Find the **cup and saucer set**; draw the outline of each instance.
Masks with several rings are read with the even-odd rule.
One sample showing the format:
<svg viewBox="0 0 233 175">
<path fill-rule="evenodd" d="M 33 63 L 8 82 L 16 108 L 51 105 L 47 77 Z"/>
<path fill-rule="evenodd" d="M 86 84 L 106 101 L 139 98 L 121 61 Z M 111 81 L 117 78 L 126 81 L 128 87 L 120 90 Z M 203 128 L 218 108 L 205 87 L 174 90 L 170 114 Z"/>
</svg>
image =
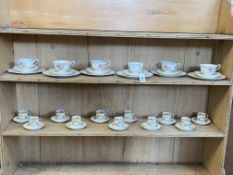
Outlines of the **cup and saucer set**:
<svg viewBox="0 0 233 175">
<path fill-rule="evenodd" d="M 132 62 L 128 62 L 128 69 L 122 70 L 117 72 L 117 75 L 128 78 L 137 79 L 141 77 L 146 78 L 152 77 L 153 75 L 152 73 L 147 70 L 144 70 L 144 64 L 143 62 L 131 61 Z"/>
<path fill-rule="evenodd" d="M 100 109 L 96 111 L 96 115 L 91 117 L 90 120 L 95 123 L 100 124 L 101 124 L 105 123 L 109 121 L 109 118 L 104 110 Z"/>
<path fill-rule="evenodd" d="M 181 63 L 177 63 L 172 61 L 159 61 L 161 62 L 157 64 L 158 68 L 156 70 L 150 71 L 154 74 L 158 76 L 165 77 L 169 78 L 182 77 L 187 75 L 187 73 L 181 70 L 180 69 L 182 64 Z"/>
<path fill-rule="evenodd" d="M 193 123 L 197 124 L 198 125 L 205 126 L 210 124 L 211 122 L 209 118 L 208 119 L 208 114 L 207 114 L 203 112 L 198 112 L 196 116 L 191 119 Z"/>
<path fill-rule="evenodd" d="M 175 124 L 176 122 L 174 114 L 173 114 L 170 112 L 163 112 L 159 114 L 159 123 L 163 124 L 164 125 L 169 126 Z"/>
<path fill-rule="evenodd" d="M 90 65 L 92 66 L 85 69 L 81 70 L 81 73 L 85 75 L 96 76 L 100 77 L 103 76 L 108 76 L 116 74 L 114 73 L 116 72 L 110 69 L 111 62 L 109 60 L 93 59 L 94 60 L 90 60 Z"/>
<path fill-rule="evenodd" d="M 147 121 L 142 123 L 141 122 L 141 127 L 146 130 L 149 131 L 156 131 L 161 129 L 161 125 L 159 123 L 159 119 L 154 116 L 148 116 Z"/>
<path fill-rule="evenodd" d="M 109 128 L 115 131 L 124 131 L 128 129 L 129 127 L 129 126 L 126 122 L 124 117 L 122 116 L 116 116 L 115 118 L 114 116 L 114 121 L 108 125 Z"/>
<path fill-rule="evenodd" d="M 72 116 L 71 121 L 67 123 L 66 122 L 66 127 L 72 130 L 79 130 L 83 129 L 87 127 L 87 125 L 83 120 L 82 122 L 82 117 L 80 116 Z"/>
<path fill-rule="evenodd" d="M 186 116 L 182 116 L 181 118 L 181 122 L 179 122 L 175 124 L 176 128 L 177 128 L 182 131 L 192 131 L 196 129 L 195 125 L 192 124 L 191 119 L 190 117 Z"/>
<path fill-rule="evenodd" d="M 63 109 L 57 109 L 55 113 L 55 115 L 50 117 L 50 120 L 56 123 L 64 123 L 70 120 L 70 117 L 67 112 Z"/>
<path fill-rule="evenodd" d="M 80 72 L 72 68 L 75 64 L 75 61 L 66 60 L 58 59 L 59 60 L 54 60 L 53 62 L 54 68 L 51 68 L 45 71 L 43 71 L 43 74 L 47 76 L 53 77 L 57 77 L 64 78 L 76 76 L 80 75 Z"/>
<path fill-rule="evenodd" d="M 39 60 L 34 58 L 17 58 L 15 61 L 15 65 L 14 67 L 7 70 L 7 72 L 17 74 L 26 74 L 24 75 L 31 74 L 35 74 L 43 72 L 43 68 L 42 70 L 39 66 Z"/>
<path fill-rule="evenodd" d="M 214 64 L 200 64 L 200 70 L 198 71 L 188 73 L 188 77 L 189 75 L 190 77 L 202 80 L 223 80 L 227 78 L 219 72 L 218 71 L 221 67 L 221 66 L 219 63 L 218 65 Z"/>
</svg>

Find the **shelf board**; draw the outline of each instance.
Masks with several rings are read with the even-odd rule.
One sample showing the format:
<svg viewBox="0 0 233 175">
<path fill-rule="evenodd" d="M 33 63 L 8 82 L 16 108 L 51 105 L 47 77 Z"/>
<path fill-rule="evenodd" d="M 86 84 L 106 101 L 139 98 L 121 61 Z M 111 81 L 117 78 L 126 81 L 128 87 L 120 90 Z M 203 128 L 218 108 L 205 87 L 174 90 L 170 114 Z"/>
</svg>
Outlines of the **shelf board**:
<svg viewBox="0 0 233 175">
<path fill-rule="evenodd" d="M 24 82 L 45 83 L 65 83 L 86 84 L 115 84 L 136 85 L 142 84 L 149 85 L 198 85 L 229 86 L 232 84 L 230 80 L 215 81 L 211 81 L 199 80 L 187 77 L 173 78 L 166 78 L 155 76 L 152 77 L 147 79 L 145 83 L 141 83 L 136 79 L 129 79 L 117 76 L 118 75 L 103 77 L 97 77 L 81 75 L 76 77 L 68 78 L 54 78 L 45 76 L 41 74 L 31 75 L 21 75 L 6 73 L 5 73 L 0 76 L 0 81 L 7 82 Z"/>
<path fill-rule="evenodd" d="M 80 30 L 60 29 L 37 29 L 31 28 L 33 29 L 27 28 L 21 28 L 5 27 L 1 27 L 0 29 L 0 33 L 19 34 L 30 34 L 51 35 L 64 35 L 85 36 L 90 36 L 111 37 L 121 37 L 142 38 L 153 38 L 174 39 L 194 39 L 215 40 L 233 40 L 233 35 L 218 34 L 186 33 L 175 33 L 155 32 L 131 31 L 119 31 L 99 30 Z"/>
<path fill-rule="evenodd" d="M 136 174 L 139 175 L 162 175 L 166 174 L 173 175 L 210 175 L 203 165 L 199 164 L 123 164 L 117 163 L 113 164 L 98 164 L 77 164 L 51 165 L 31 164 L 19 166 L 14 174 L 15 175 L 27 175 L 31 174 L 50 175 L 56 175 L 54 174 L 61 175 L 65 174 L 74 175 L 111 175 L 119 175 L 117 174 L 128 175 Z"/>
<path fill-rule="evenodd" d="M 140 119 L 137 123 L 131 124 L 128 130 L 120 132 L 113 131 L 107 127 L 108 125 L 113 119 L 109 122 L 105 124 L 96 124 L 92 122 L 88 119 L 83 119 L 87 124 L 87 128 L 79 131 L 69 130 L 71 129 L 66 128 L 65 124 L 59 124 L 51 122 L 48 118 L 44 118 L 41 120 L 45 123 L 46 127 L 41 130 L 35 131 L 28 131 L 23 128 L 22 125 L 11 122 L 2 132 L 2 136 L 118 136 L 141 137 L 213 137 L 220 138 L 225 137 L 225 134 L 217 128 L 213 124 L 206 126 L 196 126 L 196 130 L 192 132 L 184 132 L 179 130 L 174 126 L 163 126 L 159 131 L 151 132 L 145 130 L 140 127 L 140 123 L 147 120 Z"/>
</svg>

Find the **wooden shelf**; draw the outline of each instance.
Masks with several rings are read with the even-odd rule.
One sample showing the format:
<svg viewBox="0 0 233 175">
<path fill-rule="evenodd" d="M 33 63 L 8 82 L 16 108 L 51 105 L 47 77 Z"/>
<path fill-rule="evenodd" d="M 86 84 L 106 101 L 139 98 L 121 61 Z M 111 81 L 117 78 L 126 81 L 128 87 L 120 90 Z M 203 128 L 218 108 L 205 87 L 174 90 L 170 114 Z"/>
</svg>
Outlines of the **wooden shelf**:
<svg viewBox="0 0 233 175">
<path fill-rule="evenodd" d="M 105 30 L 107 31 L 101 30 L 75 30 L 65 29 L 67 30 L 59 29 L 30 29 L 6 27 L 1 27 L 0 29 L 0 33 L 19 34 L 30 34 L 51 35 L 64 35 L 85 36 L 90 36 L 111 37 L 121 37 L 142 38 L 154 38 L 175 39 L 194 39 L 215 40 L 233 40 L 233 35 L 216 34 L 186 33 L 172 33 L 156 32 L 126 31 L 113 31 Z"/>
<path fill-rule="evenodd" d="M 129 175 L 135 174 L 140 175 L 162 175 L 166 174 L 173 175 L 209 175 L 208 171 L 200 164 L 112 164 L 77 164 L 55 165 L 43 165 L 39 164 L 25 165 L 18 167 L 14 175 L 27 175 L 31 174 L 50 175 L 55 175 L 53 174 L 61 175 L 65 174 L 74 175 L 84 175 L 82 174 L 89 175 L 118 175 L 116 174 Z"/>
<path fill-rule="evenodd" d="M 138 80 L 134 79 L 129 79 L 117 76 L 117 75 L 105 77 L 96 77 L 81 75 L 76 77 L 68 78 L 54 78 L 45 76 L 41 74 L 31 75 L 21 75 L 6 73 L 5 73 L 0 76 L 0 81 L 9 82 L 25 82 L 46 83 L 65 83 L 86 84 L 117 84 L 136 85 L 140 84 L 151 85 L 207 85 L 212 86 L 210 85 L 217 86 L 229 86 L 232 84 L 231 81 L 227 80 L 217 81 L 210 81 L 198 80 L 191 78 L 187 77 L 177 78 L 166 78 L 155 76 L 152 77 L 147 79 L 145 83 L 140 83 Z"/>
<path fill-rule="evenodd" d="M 28 131 L 23 128 L 22 125 L 12 122 L 8 125 L 6 129 L 2 131 L 2 136 L 127 136 L 131 137 L 132 136 L 139 137 L 143 136 L 144 137 L 220 137 L 218 138 L 225 137 L 225 134 L 212 124 L 208 126 L 196 126 L 196 130 L 192 132 L 184 132 L 179 130 L 174 126 L 163 126 L 159 131 L 151 132 L 145 130 L 140 127 L 141 122 L 146 120 L 140 119 L 137 123 L 131 124 L 128 130 L 120 132 L 113 131 L 107 127 L 111 121 L 105 124 L 96 124 L 86 119 L 83 120 L 87 123 L 87 128 L 83 130 L 78 131 L 74 131 L 66 128 L 65 124 L 57 124 L 52 122 L 48 119 L 43 119 L 41 120 L 45 123 L 46 127 L 41 130 L 35 131 Z"/>
</svg>

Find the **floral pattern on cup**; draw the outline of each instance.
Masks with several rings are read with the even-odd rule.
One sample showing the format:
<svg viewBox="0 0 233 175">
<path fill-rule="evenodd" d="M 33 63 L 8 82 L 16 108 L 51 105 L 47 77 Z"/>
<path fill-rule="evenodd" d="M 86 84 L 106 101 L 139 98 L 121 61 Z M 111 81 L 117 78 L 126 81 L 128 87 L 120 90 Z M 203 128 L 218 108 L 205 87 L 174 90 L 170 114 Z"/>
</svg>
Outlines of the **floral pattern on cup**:
<svg viewBox="0 0 233 175">
<path fill-rule="evenodd" d="M 75 61 L 65 60 L 54 60 L 53 62 L 55 70 L 59 72 L 66 72 L 70 70 L 75 64 L 76 63 Z"/>
<path fill-rule="evenodd" d="M 161 114 L 160 112 L 161 119 L 168 122 L 173 120 L 174 119 L 174 115 L 170 112 L 162 112 Z"/>
<path fill-rule="evenodd" d="M 126 109 L 122 112 L 124 113 L 124 118 L 127 120 L 133 120 L 134 115 L 132 110 L 128 109 Z"/>
<path fill-rule="evenodd" d="M 182 118 L 181 116 L 181 121 L 184 127 L 188 127 L 191 126 L 192 122 L 191 124 L 191 118 L 187 116 L 183 116 Z"/>
<path fill-rule="evenodd" d="M 96 119 L 100 120 L 101 121 L 105 121 L 107 119 L 106 116 L 106 112 L 104 110 L 100 109 L 101 110 L 97 110 L 96 113 Z"/>
<path fill-rule="evenodd" d="M 30 115 L 30 112 L 26 109 L 21 109 L 17 111 L 18 117 L 20 119 L 24 120 L 25 119 L 29 119 Z"/>
<path fill-rule="evenodd" d="M 38 67 L 39 61 L 38 59 L 32 58 L 16 58 L 15 62 L 15 66 L 18 68 L 23 70 L 28 69 L 33 69 L 37 67 Z"/>
<path fill-rule="evenodd" d="M 202 112 L 198 112 L 197 115 L 197 121 L 202 122 L 206 122 L 206 119 L 208 119 L 208 115 L 206 113 Z"/>
<path fill-rule="evenodd" d="M 216 73 L 221 67 L 221 65 L 219 64 L 215 65 L 217 64 L 200 64 L 200 70 L 202 74 L 207 75 L 212 75 Z"/>
<path fill-rule="evenodd" d="M 64 109 L 57 109 L 56 112 L 56 117 L 58 120 L 62 120 L 63 119 L 68 115 L 67 112 L 66 113 Z"/>
<path fill-rule="evenodd" d="M 72 125 L 77 126 L 82 124 L 82 117 L 80 116 L 72 116 L 72 117 L 71 121 Z"/>
<path fill-rule="evenodd" d="M 154 116 L 148 116 L 147 121 L 148 126 L 154 127 L 158 125 L 158 119 Z"/>
<path fill-rule="evenodd" d="M 40 121 L 38 116 L 31 116 L 28 122 L 28 124 L 30 127 L 34 127 L 35 128 L 39 126 L 40 126 Z"/>
<path fill-rule="evenodd" d="M 128 62 L 128 68 L 131 73 L 138 74 L 143 72 L 144 63 L 142 62 L 136 62 L 130 61 L 132 62 Z"/>
<path fill-rule="evenodd" d="M 172 61 L 160 61 L 159 65 L 158 63 L 159 67 L 163 70 L 162 71 L 170 73 L 171 72 L 177 71 L 180 67 L 181 68 L 182 63 L 181 65 L 181 63 L 177 63 Z"/>
<path fill-rule="evenodd" d="M 111 63 L 109 60 L 94 59 L 93 59 L 91 60 L 90 61 L 91 67 L 94 71 L 99 72 L 103 71 L 109 68 L 109 67 Z"/>
<path fill-rule="evenodd" d="M 118 116 L 114 118 L 114 123 L 117 127 L 122 128 L 125 126 L 125 120 L 122 116 Z"/>
</svg>

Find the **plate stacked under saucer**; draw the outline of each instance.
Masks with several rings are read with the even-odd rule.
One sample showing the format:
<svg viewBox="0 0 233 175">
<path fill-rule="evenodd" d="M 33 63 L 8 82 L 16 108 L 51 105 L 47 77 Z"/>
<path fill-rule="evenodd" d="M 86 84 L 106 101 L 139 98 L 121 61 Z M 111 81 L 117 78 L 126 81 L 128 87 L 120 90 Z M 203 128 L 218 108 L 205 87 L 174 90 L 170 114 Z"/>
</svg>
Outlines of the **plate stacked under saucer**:
<svg viewBox="0 0 233 175">
<path fill-rule="evenodd" d="M 123 70 L 119 71 L 118 70 L 117 75 L 128 78 L 139 78 L 140 74 L 135 74 L 131 72 L 127 69 Z M 146 70 L 144 70 L 143 73 L 146 79 L 147 78 L 151 77 L 154 75 L 152 73 Z"/>
<path fill-rule="evenodd" d="M 44 75 L 54 77 L 63 77 L 63 78 L 76 76 L 81 74 L 80 73 L 80 72 L 74 69 L 70 69 L 69 71 L 64 72 L 60 72 L 53 68 L 50 69 L 45 71 L 43 71 L 43 73 Z"/>
<path fill-rule="evenodd" d="M 161 129 L 161 125 L 159 124 L 158 124 L 154 126 L 149 125 L 148 122 L 143 122 L 142 124 L 141 122 L 141 127 L 146 130 L 149 131 L 156 131 L 160 129 Z"/>
<path fill-rule="evenodd" d="M 171 78 L 180 77 L 186 76 L 188 74 L 186 72 L 179 70 L 177 70 L 173 72 L 165 72 L 161 69 L 156 69 L 155 71 L 151 71 L 153 74 L 163 77 Z"/>
<path fill-rule="evenodd" d="M 192 124 L 188 126 L 183 126 L 185 125 L 181 122 L 175 124 L 176 128 L 180 129 L 178 130 L 187 131 L 192 131 L 196 129 L 196 127 Z"/>
<path fill-rule="evenodd" d="M 86 123 L 82 121 L 77 125 L 73 125 L 72 121 L 67 123 L 66 122 L 66 127 L 72 130 L 79 130 L 83 129 L 87 127 L 87 124 Z"/>
<path fill-rule="evenodd" d="M 116 124 L 113 122 L 114 123 L 110 123 L 108 126 L 109 128 L 115 131 L 124 131 L 128 129 L 129 127 L 129 125 L 125 123 L 124 126 L 120 127 Z"/>
<path fill-rule="evenodd" d="M 216 74 L 210 75 L 206 75 L 202 73 L 199 71 L 194 71 L 196 72 L 192 72 L 188 73 L 188 76 L 194 78 L 204 80 L 214 80 L 212 81 L 217 80 L 222 80 L 226 79 L 226 77 L 220 73 L 218 72 L 214 73 Z"/>
<path fill-rule="evenodd" d="M 192 120 L 192 122 L 198 125 L 205 126 L 210 124 L 211 123 L 210 119 L 206 118 L 205 121 L 203 121 L 197 120 L 197 117 L 194 117 L 190 120 Z"/>
<path fill-rule="evenodd" d="M 90 67 L 87 68 L 82 70 L 81 69 L 81 73 L 86 75 L 95 76 L 108 76 L 116 74 L 114 73 L 116 72 L 110 69 L 108 69 L 101 71 L 96 71 L 94 70 Z"/>
<path fill-rule="evenodd" d="M 38 67 L 36 67 L 32 69 L 20 69 L 19 67 L 15 66 L 14 67 L 7 70 L 7 72 L 17 74 L 26 74 L 24 75 L 31 74 L 35 74 L 43 72 L 43 69 L 42 69 Z"/>
</svg>

